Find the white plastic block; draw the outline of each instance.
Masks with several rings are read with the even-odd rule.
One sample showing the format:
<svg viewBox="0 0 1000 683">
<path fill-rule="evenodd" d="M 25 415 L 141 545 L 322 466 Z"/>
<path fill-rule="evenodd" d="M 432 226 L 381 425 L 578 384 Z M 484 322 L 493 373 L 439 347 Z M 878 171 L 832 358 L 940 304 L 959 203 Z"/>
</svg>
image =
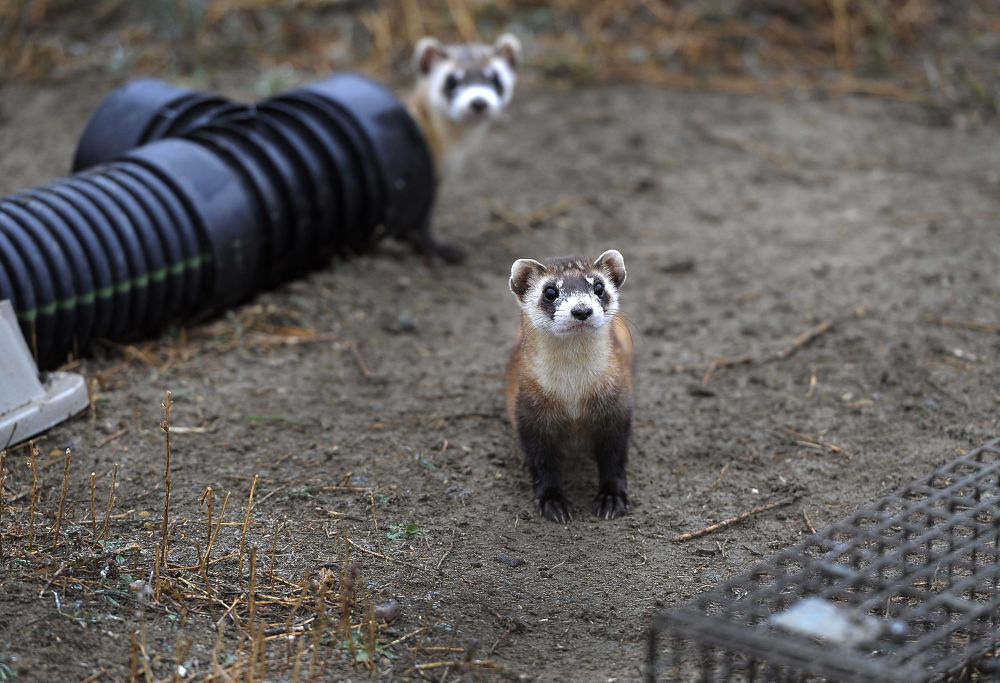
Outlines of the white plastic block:
<svg viewBox="0 0 1000 683">
<path fill-rule="evenodd" d="M 89 401 L 84 378 L 77 373 L 49 372 L 43 383 L 21 332 L 12 306 L 9 301 L 0 301 L 0 449 L 25 441 L 68 419 L 88 406 Z"/>
</svg>

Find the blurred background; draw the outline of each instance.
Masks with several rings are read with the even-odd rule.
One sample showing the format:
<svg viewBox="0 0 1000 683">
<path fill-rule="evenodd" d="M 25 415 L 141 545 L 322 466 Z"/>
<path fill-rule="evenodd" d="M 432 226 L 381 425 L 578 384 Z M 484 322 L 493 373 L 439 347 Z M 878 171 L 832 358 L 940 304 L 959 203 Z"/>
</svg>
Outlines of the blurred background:
<svg viewBox="0 0 1000 683">
<path fill-rule="evenodd" d="M 959 122 L 995 118 L 1000 100 L 1000 0 L 500 0 L 494 3 L 483 0 L 0 0 L 0 80 L 25 82 L 58 81 L 96 72 L 110 78 L 149 74 L 210 86 L 219 73 L 253 73 L 253 87 L 263 95 L 332 70 L 351 68 L 395 82 L 405 76 L 412 44 L 425 33 L 451 40 L 490 40 L 504 30 L 515 31 L 525 43 L 531 78 L 559 86 L 628 81 L 650 82 L 676 87 L 739 92 L 806 90 L 821 95 L 856 93 L 920 102 L 940 109 Z"/>
</svg>

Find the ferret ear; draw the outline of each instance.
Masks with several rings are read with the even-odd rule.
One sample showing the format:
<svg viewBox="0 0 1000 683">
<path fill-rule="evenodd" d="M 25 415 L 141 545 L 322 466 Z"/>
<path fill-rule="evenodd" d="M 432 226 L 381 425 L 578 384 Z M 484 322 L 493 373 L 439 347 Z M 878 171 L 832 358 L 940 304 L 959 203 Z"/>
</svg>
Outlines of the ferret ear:
<svg viewBox="0 0 1000 683">
<path fill-rule="evenodd" d="M 421 39 L 417 44 L 414 51 L 413 60 L 414 67 L 419 74 L 426 75 L 430 73 L 436 61 L 447 56 L 446 48 L 440 41 L 435 38 L 427 36 Z"/>
<path fill-rule="evenodd" d="M 626 279 L 626 271 L 622 254 L 618 251 L 613 249 L 605 252 L 598 257 L 594 263 L 595 266 L 606 271 L 611 278 L 616 288 L 620 288 L 624 283 Z"/>
<path fill-rule="evenodd" d="M 533 278 L 545 272 L 545 266 L 539 262 L 531 259 L 518 259 L 512 265 L 509 285 L 512 292 L 520 299 L 528 292 Z"/>
<path fill-rule="evenodd" d="M 520 41 L 515 35 L 507 33 L 499 37 L 494 44 L 493 48 L 495 54 L 505 60 L 512 69 L 516 71 L 520 65 L 522 56 L 522 50 Z"/>
</svg>

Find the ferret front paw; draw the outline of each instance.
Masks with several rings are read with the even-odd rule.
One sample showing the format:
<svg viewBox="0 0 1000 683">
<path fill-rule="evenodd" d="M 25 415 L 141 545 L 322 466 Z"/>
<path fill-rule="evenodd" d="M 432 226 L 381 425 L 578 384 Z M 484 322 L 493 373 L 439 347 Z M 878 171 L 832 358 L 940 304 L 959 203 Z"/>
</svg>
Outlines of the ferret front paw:
<svg viewBox="0 0 1000 683">
<path fill-rule="evenodd" d="M 464 249 L 455 243 L 445 242 L 435 242 L 430 250 L 433 255 L 449 265 L 457 265 L 463 263 L 466 258 L 466 253 Z"/>
<path fill-rule="evenodd" d="M 628 510 L 630 505 L 627 493 L 623 488 L 615 490 L 600 491 L 593 501 L 592 509 L 595 515 L 602 519 L 608 520 L 623 516 Z"/>
<path fill-rule="evenodd" d="M 539 510 L 544 517 L 554 522 L 564 524 L 572 521 L 572 508 L 569 502 L 560 491 L 549 491 L 538 496 L 537 501 Z"/>
<path fill-rule="evenodd" d="M 429 224 L 420 229 L 401 238 L 410 243 L 417 253 L 431 260 L 440 260 L 449 265 L 456 265 L 462 263 L 466 257 L 466 251 L 456 243 L 437 241 L 431 233 Z"/>
</svg>

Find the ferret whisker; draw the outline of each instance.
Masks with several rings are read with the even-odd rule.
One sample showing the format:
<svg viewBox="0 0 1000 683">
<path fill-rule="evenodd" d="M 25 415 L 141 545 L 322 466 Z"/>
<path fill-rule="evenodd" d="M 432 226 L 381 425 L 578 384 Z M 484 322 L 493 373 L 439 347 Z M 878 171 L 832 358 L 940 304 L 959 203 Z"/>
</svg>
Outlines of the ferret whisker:
<svg viewBox="0 0 1000 683">
<path fill-rule="evenodd" d="M 628 315 L 621 312 L 620 310 L 609 316 L 614 321 L 620 321 L 624 323 L 622 327 L 629 338 L 630 343 L 634 344 L 634 337 L 633 330 L 638 331 L 638 326 Z"/>
</svg>

